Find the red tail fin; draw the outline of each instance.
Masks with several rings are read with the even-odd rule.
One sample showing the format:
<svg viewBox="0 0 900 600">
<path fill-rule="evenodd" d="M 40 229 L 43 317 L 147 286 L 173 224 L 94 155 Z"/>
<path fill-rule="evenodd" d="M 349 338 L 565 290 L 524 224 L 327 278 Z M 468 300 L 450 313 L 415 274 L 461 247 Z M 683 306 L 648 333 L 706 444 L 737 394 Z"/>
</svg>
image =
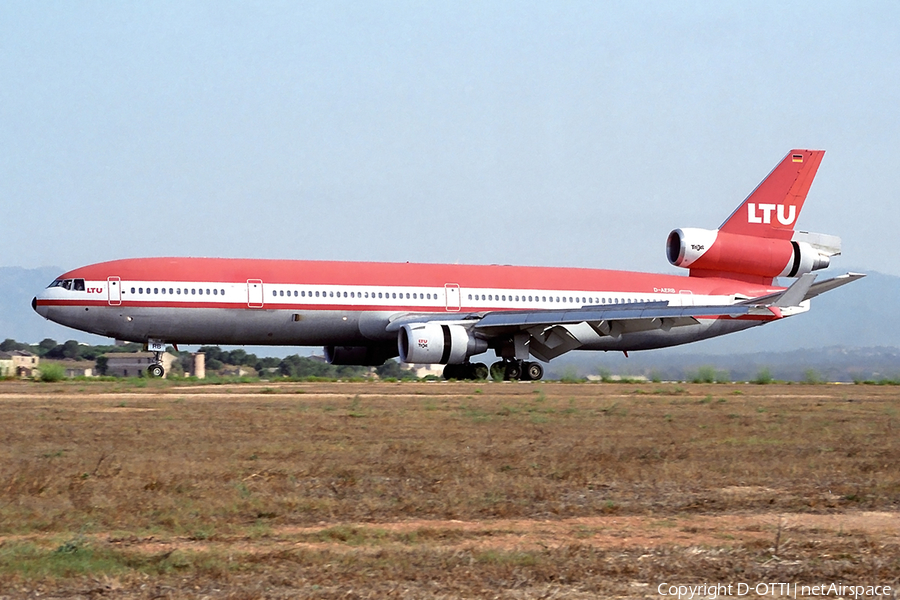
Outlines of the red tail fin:
<svg viewBox="0 0 900 600">
<path fill-rule="evenodd" d="M 730 233 L 769 238 L 790 239 L 804 202 L 825 151 L 796 149 L 791 151 L 757 187 L 720 227 L 718 231 Z"/>
</svg>

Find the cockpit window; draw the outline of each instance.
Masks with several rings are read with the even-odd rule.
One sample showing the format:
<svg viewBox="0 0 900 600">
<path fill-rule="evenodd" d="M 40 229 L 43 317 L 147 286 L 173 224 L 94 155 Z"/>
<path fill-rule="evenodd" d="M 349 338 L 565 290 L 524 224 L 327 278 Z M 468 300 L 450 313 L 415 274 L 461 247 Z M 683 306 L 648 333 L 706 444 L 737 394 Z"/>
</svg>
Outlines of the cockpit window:
<svg viewBox="0 0 900 600">
<path fill-rule="evenodd" d="M 85 291 L 85 280 L 80 278 L 74 280 L 74 290 L 77 291 Z"/>
<path fill-rule="evenodd" d="M 63 280 L 63 284 L 62 287 L 67 290 L 71 290 L 72 286 L 73 280 L 69 279 L 65 279 L 67 280 Z"/>
<path fill-rule="evenodd" d="M 48 284 L 48 288 L 61 287 L 63 284 L 63 280 L 59 279 L 53 281 L 49 286 Z"/>
</svg>

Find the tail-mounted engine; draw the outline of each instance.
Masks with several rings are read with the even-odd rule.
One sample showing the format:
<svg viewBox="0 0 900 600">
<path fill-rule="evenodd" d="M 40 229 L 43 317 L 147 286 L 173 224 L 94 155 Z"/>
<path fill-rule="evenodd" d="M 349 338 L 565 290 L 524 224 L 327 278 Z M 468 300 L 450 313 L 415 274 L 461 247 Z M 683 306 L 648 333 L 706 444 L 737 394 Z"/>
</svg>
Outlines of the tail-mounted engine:
<svg viewBox="0 0 900 600">
<path fill-rule="evenodd" d="M 461 325 L 431 322 L 403 325 L 398 334 L 398 345 L 400 360 L 405 363 L 428 364 L 462 364 L 469 357 L 486 351 L 488 346 L 485 340 L 471 336 L 468 330 Z"/>
<path fill-rule="evenodd" d="M 691 276 L 724 276 L 736 274 L 765 278 L 784 277 L 794 277 L 828 267 L 830 263 L 829 257 L 840 253 L 840 239 L 833 236 L 794 231 L 791 239 L 781 239 L 737 234 L 714 230 L 685 228 L 672 231 L 667 240 L 667 256 L 670 263 L 677 266 L 691 269 Z"/>
</svg>

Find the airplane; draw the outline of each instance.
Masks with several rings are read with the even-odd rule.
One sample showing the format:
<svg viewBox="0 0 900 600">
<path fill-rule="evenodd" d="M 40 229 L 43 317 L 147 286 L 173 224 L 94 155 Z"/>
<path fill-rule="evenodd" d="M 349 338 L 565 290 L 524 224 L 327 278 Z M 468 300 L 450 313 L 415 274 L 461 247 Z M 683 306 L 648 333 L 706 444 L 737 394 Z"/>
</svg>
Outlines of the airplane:
<svg viewBox="0 0 900 600">
<path fill-rule="evenodd" d="M 673 229 L 665 243 L 669 263 L 689 270 L 689 276 L 580 268 L 209 258 L 135 258 L 92 264 L 63 273 L 31 301 L 33 309 L 47 319 L 89 333 L 145 344 L 157 357 L 146 373 L 154 378 L 165 375 L 160 359 L 168 344 L 324 346 L 325 359 L 336 365 L 379 365 L 396 356 L 404 363 L 443 364 L 445 379 L 541 380 L 544 363 L 572 350 L 634 351 L 679 345 L 740 331 L 808 311 L 813 297 L 864 277 L 854 272 L 816 283 L 816 273 L 842 251 L 839 237 L 800 231 L 794 227 L 825 151 L 792 149 L 718 229 Z M 493 349 L 499 360 L 490 367 L 470 359 Z M 777 285 L 775 277 L 797 278 L 787 289 Z"/>
</svg>

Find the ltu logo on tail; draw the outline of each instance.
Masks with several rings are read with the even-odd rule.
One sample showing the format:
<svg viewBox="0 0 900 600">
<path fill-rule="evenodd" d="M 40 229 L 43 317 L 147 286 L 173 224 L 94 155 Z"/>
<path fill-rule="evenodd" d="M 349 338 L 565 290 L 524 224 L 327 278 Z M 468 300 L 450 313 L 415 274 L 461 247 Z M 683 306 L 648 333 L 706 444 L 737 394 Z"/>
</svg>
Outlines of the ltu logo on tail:
<svg viewBox="0 0 900 600">
<path fill-rule="evenodd" d="M 796 205 L 770 204 L 762 204 L 748 203 L 748 223 L 771 224 L 772 213 L 775 212 L 779 223 L 786 226 L 793 224 L 796 218 Z M 789 209 L 787 216 L 785 216 L 785 208 Z"/>
</svg>

